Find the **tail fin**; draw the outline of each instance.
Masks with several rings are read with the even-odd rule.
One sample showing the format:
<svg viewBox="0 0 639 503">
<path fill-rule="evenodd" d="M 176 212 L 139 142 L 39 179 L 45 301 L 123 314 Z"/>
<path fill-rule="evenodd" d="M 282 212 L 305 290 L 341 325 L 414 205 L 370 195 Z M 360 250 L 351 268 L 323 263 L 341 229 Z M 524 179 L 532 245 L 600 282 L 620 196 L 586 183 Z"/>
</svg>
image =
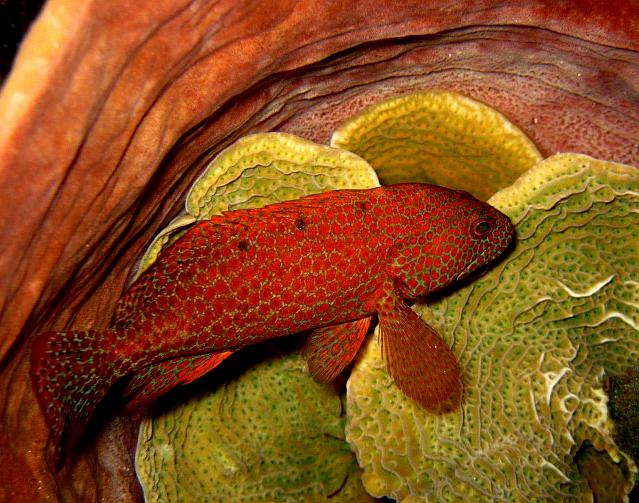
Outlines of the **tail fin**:
<svg viewBox="0 0 639 503">
<path fill-rule="evenodd" d="M 67 452 L 75 446 L 96 407 L 114 383 L 122 374 L 121 369 L 117 368 L 123 362 L 116 362 L 112 352 L 116 335 L 114 331 L 99 332 L 93 331 L 71 331 L 69 332 L 46 332 L 37 337 L 32 346 L 30 373 L 33 387 L 42 411 L 50 428 L 53 451 L 53 464 L 59 466 Z"/>
</svg>

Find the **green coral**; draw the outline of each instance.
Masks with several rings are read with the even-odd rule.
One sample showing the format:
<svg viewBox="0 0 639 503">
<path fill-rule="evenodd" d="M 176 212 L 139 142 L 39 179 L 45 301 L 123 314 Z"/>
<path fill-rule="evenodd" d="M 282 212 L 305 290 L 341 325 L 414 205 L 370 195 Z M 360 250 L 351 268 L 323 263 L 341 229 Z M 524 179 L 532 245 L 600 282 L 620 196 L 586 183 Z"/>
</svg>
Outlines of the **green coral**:
<svg viewBox="0 0 639 503">
<path fill-rule="evenodd" d="M 262 207 L 275 202 L 296 199 L 306 195 L 339 189 L 354 188 L 368 188 L 379 185 L 376 173 L 367 162 L 352 152 L 317 144 L 290 134 L 280 133 L 260 133 L 241 138 L 217 156 L 194 184 L 187 196 L 186 211 L 200 219 L 208 218 L 213 214 L 234 209 Z"/>
<path fill-rule="evenodd" d="M 456 93 L 444 91 L 428 91 L 409 94 L 382 101 L 367 108 L 341 125 L 332 136 L 331 145 L 352 151 L 366 159 L 376 171 L 383 184 L 406 182 L 427 182 L 468 191 L 481 199 L 486 199 L 498 190 L 511 184 L 517 177 L 543 158 L 529 138 L 497 111 L 481 103 Z"/>
<path fill-rule="evenodd" d="M 514 185 L 493 197 L 490 202 L 510 216 L 519 231 L 516 246 L 508 258 L 480 279 L 431 305 L 432 313 L 423 305 L 416 309 L 426 317 L 431 316 L 459 358 L 463 369 L 464 399 L 461 411 L 443 416 L 429 415 L 401 394 L 389 379 L 374 338 L 355 368 L 348 383 L 347 439 L 356 450 L 366 489 L 374 496 L 386 495 L 403 501 L 426 500 L 518 501 L 543 500 L 553 501 L 593 494 L 573 458 L 586 441 L 618 463 L 623 459 L 635 474 L 636 466 L 615 444 L 603 384 L 604 372 L 620 373 L 636 364 L 639 352 L 639 174 L 634 168 L 570 154 L 551 157 L 522 176 Z M 629 475 L 621 492 L 628 493 L 633 483 Z"/>
<path fill-rule="evenodd" d="M 213 392 L 199 394 L 144 423 L 141 428 L 137 459 L 137 473 L 144 486 L 146 501 L 302 501 L 330 499 L 337 502 L 366 501 L 371 499 L 365 492 L 360 481 L 361 473 L 354 457 L 344 439 L 344 417 L 341 400 L 332 388 L 317 383 L 309 378 L 302 356 L 294 355 L 274 356 L 251 366 Z"/>
<path fill-rule="evenodd" d="M 346 438 L 356 452 L 361 471 L 343 438 L 344 419 L 339 395 L 311 380 L 299 355 L 272 356 L 251 367 L 237 366 L 236 356 L 226 363 L 234 377 L 170 409 L 142 423 L 136 465 L 148 501 L 252 500 L 257 501 L 364 501 L 372 496 L 388 496 L 404 501 L 491 501 L 617 498 L 627 494 L 638 471 L 612 424 L 608 398 L 604 391 L 605 375 L 622 375 L 639 359 L 639 176 L 635 169 L 578 155 L 561 155 L 545 160 L 490 201 L 511 217 L 518 229 L 518 243 L 510 256 L 483 277 L 428 307 L 419 305 L 416 310 L 438 328 L 459 357 L 463 369 L 464 401 L 460 412 L 436 417 L 423 411 L 396 389 L 386 371 L 375 336 L 362 351 L 348 384 Z M 332 143 L 352 149 L 379 168 L 383 181 L 420 180 L 463 188 L 485 198 L 541 159 L 532 142 L 494 110 L 453 93 L 433 92 L 399 97 L 369 108 L 337 130 Z M 187 199 L 187 214 L 160 235 L 145 258 L 146 266 L 180 233 L 179 227 L 221 211 L 261 205 L 335 188 L 375 186 L 378 179 L 363 159 L 348 153 L 318 146 L 289 135 L 265 134 L 245 138 L 220 154 L 193 187 Z M 614 487 L 606 486 L 606 474 L 614 474 Z"/>
</svg>

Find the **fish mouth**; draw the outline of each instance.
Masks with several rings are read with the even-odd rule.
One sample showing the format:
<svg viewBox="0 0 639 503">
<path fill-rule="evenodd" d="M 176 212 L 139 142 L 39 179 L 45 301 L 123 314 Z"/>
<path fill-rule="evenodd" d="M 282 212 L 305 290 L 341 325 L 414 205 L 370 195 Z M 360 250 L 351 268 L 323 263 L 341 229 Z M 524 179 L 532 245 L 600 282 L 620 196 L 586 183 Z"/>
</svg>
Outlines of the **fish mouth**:
<svg viewBox="0 0 639 503">
<path fill-rule="evenodd" d="M 480 276 L 484 274 L 488 269 L 489 263 L 490 265 L 490 260 L 486 260 L 486 251 L 483 251 L 476 259 L 469 264 L 457 275 L 456 280 L 459 281 L 464 279 L 471 275 L 471 274 L 476 273 Z"/>
</svg>

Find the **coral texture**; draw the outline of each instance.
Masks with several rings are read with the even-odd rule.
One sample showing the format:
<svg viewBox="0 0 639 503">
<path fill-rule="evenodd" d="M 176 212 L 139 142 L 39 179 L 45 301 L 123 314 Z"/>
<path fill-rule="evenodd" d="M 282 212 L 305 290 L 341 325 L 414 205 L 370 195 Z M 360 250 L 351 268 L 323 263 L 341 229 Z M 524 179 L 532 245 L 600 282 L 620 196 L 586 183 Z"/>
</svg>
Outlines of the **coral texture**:
<svg viewBox="0 0 639 503">
<path fill-rule="evenodd" d="M 608 453 L 613 461 L 627 465 L 623 493 L 631 489 L 637 468 L 615 443 L 603 385 L 605 372 L 620 373 L 634 366 L 639 357 L 638 310 L 639 261 L 637 251 L 639 220 L 639 173 L 633 167 L 597 160 L 583 155 L 561 154 L 543 161 L 488 201 L 511 217 L 517 228 L 518 240 L 513 253 L 485 276 L 431 305 L 432 313 L 423 305 L 416 309 L 439 325 L 464 367 L 464 400 L 461 412 L 438 417 L 427 414 L 401 395 L 385 372 L 376 339 L 372 339 L 364 357 L 358 362 L 348 383 L 347 440 L 353 445 L 364 472 L 364 485 L 372 495 L 392 497 L 402 501 L 471 499 L 475 501 L 554 500 L 592 495 L 587 479 L 582 476 L 573 458 L 585 442 Z"/>
<path fill-rule="evenodd" d="M 136 467 L 147 501 L 316 501 L 328 499 L 339 502 L 374 501 L 365 491 L 361 483 L 361 471 L 352 452 L 344 439 L 345 416 L 340 398 L 331 387 L 314 382 L 309 376 L 304 359 L 298 354 L 277 355 L 261 348 L 262 356 L 271 357 L 256 363 L 254 354 L 252 365 L 240 373 L 226 371 L 224 384 L 214 382 L 213 391 L 202 392 L 142 423 L 138 447 Z M 243 367 L 230 360 L 236 371 Z"/>
<path fill-rule="evenodd" d="M 494 109 L 459 94 L 443 91 L 432 91 L 421 93 L 414 93 L 380 102 L 367 108 L 341 125 L 331 136 L 331 145 L 349 150 L 363 156 L 376 171 L 383 184 L 417 181 L 437 184 L 467 191 L 484 200 L 493 195 L 496 190 L 506 186 L 542 158 L 534 144 L 520 130 Z"/>
</svg>

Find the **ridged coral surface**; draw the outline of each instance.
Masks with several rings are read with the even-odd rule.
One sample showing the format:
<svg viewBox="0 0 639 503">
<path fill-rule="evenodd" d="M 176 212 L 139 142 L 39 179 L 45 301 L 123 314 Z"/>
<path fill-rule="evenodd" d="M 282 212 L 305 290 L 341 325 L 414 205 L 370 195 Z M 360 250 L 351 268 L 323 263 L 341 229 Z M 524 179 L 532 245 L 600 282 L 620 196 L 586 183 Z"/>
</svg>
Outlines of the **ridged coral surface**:
<svg viewBox="0 0 639 503">
<path fill-rule="evenodd" d="M 235 379 L 220 386 L 214 392 L 202 393 L 142 424 L 137 455 L 137 472 L 144 488 L 146 502 L 173 501 L 323 501 L 330 496 L 330 501 L 344 502 L 373 500 L 364 490 L 360 479 L 361 473 L 353 454 L 344 440 L 344 416 L 340 397 L 329 387 L 316 383 L 309 377 L 303 358 L 296 354 L 277 357 L 271 354 L 271 358 L 251 366 Z"/>
<path fill-rule="evenodd" d="M 386 373 L 376 338 L 372 340 L 348 381 L 347 436 L 364 470 L 363 483 L 372 496 L 387 496 L 403 501 L 538 501 L 588 497 L 592 492 L 573 459 L 582 443 L 587 441 L 636 473 L 636 468 L 614 443 L 603 385 L 604 372 L 619 373 L 635 364 L 639 355 L 639 173 L 633 168 L 580 155 L 567 154 L 550 157 L 522 176 L 515 184 L 494 196 L 489 202 L 509 215 L 518 229 L 518 241 L 511 255 L 480 279 L 431 305 L 432 313 L 424 305 L 416 308 L 425 317 L 432 317 L 459 358 L 463 369 L 464 395 L 462 411 L 439 417 L 427 414 L 400 394 Z M 633 483 L 626 479 L 625 493 Z"/>
<path fill-rule="evenodd" d="M 375 169 L 384 184 L 412 181 L 428 182 L 465 190 L 479 198 L 488 199 L 497 189 L 508 185 L 520 174 L 542 159 L 541 154 L 527 136 L 495 109 L 457 93 L 445 91 L 430 91 L 414 93 L 381 101 L 365 109 L 354 117 L 344 122 L 332 135 L 331 145 L 347 149 L 364 157 Z"/>
</svg>

